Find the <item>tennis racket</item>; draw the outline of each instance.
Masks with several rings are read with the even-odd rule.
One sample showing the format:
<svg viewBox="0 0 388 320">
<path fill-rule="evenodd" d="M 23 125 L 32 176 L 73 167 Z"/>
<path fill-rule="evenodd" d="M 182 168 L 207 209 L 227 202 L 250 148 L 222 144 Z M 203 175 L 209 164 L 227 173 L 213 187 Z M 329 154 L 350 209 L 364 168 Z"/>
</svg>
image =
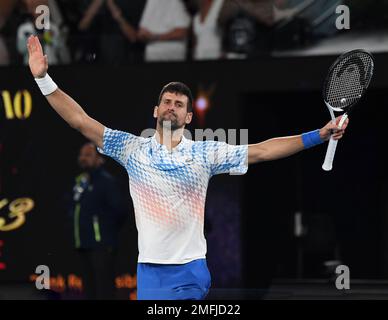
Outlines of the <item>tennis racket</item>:
<svg viewBox="0 0 388 320">
<path fill-rule="evenodd" d="M 374 66 L 374 60 L 372 54 L 364 50 L 358 49 L 343 54 L 336 60 L 330 68 L 323 87 L 323 99 L 330 113 L 333 122 L 335 122 L 335 116 L 334 111 L 339 112 L 344 112 L 337 127 L 340 129 L 348 117 L 349 113 L 352 109 L 364 96 L 373 76 Z M 324 162 L 322 168 L 326 171 L 331 171 L 338 141 L 331 137 L 328 146 Z"/>
</svg>

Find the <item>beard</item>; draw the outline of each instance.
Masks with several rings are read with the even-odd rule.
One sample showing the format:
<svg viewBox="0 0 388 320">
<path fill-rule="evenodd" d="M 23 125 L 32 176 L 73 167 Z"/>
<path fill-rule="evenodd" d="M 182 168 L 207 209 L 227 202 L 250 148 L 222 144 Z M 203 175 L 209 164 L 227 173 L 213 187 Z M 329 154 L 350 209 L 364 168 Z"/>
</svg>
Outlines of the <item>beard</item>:
<svg viewBox="0 0 388 320">
<path fill-rule="evenodd" d="M 166 113 L 159 117 L 158 121 L 160 126 L 167 129 L 171 129 L 171 131 L 174 131 L 183 127 L 184 127 L 184 123 L 180 123 L 177 116 L 175 114 L 171 113 Z"/>
</svg>

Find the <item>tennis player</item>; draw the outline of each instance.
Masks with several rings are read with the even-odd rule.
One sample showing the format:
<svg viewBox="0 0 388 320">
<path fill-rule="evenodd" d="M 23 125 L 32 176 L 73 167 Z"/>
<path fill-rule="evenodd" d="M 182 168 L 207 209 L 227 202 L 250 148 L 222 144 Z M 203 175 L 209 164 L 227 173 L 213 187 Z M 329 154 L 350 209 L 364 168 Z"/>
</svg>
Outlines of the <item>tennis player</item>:
<svg viewBox="0 0 388 320">
<path fill-rule="evenodd" d="M 87 115 L 80 105 L 58 87 L 47 73 L 48 68 L 47 57 L 43 55 L 42 48 L 37 37 L 31 36 L 28 40 L 29 62 L 30 69 L 42 93 L 56 112 L 71 126 L 97 145 L 100 152 L 115 159 L 127 170 L 138 230 L 138 247 L 139 251 L 137 272 L 138 282 L 138 299 L 166 300 L 197 299 L 204 299 L 209 291 L 211 279 L 206 260 L 206 241 L 204 235 L 204 212 L 206 193 L 209 179 L 214 175 L 225 173 L 245 174 L 250 164 L 283 158 L 326 141 L 334 131 L 336 141 L 342 137 L 348 122 L 339 131 L 334 123 L 330 122 L 321 129 L 298 135 L 271 139 L 257 144 L 234 146 L 224 142 L 210 141 L 192 141 L 183 136 L 184 127 L 191 122 L 193 114 L 192 109 L 193 98 L 189 88 L 180 82 L 169 83 L 161 91 L 158 104 L 154 109 L 153 115 L 156 120 L 156 134 L 149 138 L 140 137 L 129 133 L 110 129 Z"/>
</svg>

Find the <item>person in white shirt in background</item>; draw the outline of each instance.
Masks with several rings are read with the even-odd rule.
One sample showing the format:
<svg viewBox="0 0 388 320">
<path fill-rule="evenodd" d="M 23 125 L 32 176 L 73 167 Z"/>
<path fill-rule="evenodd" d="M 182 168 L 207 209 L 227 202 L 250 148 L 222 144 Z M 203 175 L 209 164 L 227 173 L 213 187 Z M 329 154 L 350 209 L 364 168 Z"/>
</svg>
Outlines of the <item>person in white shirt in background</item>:
<svg viewBox="0 0 388 320">
<path fill-rule="evenodd" d="M 55 0 L 23 0 L 30 18 L 19 26 L 17 32 L 17 39 L 16 43 L 19 54 L 23 55 L 23 60 L 25 65 L 28 65 L 28 51 L 25 44 L 30 36 L 38 34 L 42 42 L 50 64 L 66 64 L 71 62 L 70 54 L 65 44 L 66 34 L 66 28 L 60 29 L 60 25 L 63 21 L 59 10 Z M 41 5 L 49 6 L 50 12 L 50 26 L 48 30 L 40 30 L 35 27 L 35 20 L 43 13 L 40 11 L 36 12 L 36 8 Z"/>
<path fill-rule="evenodd" d="M 219 14 L 224 3 L 224 0 L 199 0 L 199 12 L 195 15 L 193 23 L 193 32 L 195 37 L 194 56 L 194 60 L 212 60 L 221 58 L 222 54 L 222 32 L 218 25 L 218 20 Z"/>
<path fill-rule="evenodd" d="M 184 5 L 181 0 L 147 0 L 140 24 L 140 28 L 138 32 L 138 38 L 146 44 L 145 61 L 183 61 L 186 57 L 186 41 L 191 20 Z"/>
</svg>

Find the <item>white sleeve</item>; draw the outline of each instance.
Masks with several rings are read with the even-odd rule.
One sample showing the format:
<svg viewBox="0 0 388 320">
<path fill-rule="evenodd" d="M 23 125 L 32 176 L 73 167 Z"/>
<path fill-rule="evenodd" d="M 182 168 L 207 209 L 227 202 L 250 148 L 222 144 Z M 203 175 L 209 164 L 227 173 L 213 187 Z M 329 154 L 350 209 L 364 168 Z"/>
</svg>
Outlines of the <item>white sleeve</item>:
<svg viewBox="0 0 388 320">
<path fill-rule="evenodd" d="M 103 147 L 98 149 L 99 152 L 112 158 L 118 162 L 125 167 L 129 157 L 136 149 L 139 144 L 139 137 L 129 133 L 121 131 L 115 130 L 105 127 L 103 137 Z"/>
<path fill-rule="evenodd" d="M 205 162 L 210 164 L 211 172 L 211 176 L 219 174 L 227 173 L 235 175 L 242 175 L 246 173 L 248 169 L 248 145 L 231 145 L 224 142 L 210 141 L 206 141 L 204 144 L 204 150 Z"/>
</svg>

